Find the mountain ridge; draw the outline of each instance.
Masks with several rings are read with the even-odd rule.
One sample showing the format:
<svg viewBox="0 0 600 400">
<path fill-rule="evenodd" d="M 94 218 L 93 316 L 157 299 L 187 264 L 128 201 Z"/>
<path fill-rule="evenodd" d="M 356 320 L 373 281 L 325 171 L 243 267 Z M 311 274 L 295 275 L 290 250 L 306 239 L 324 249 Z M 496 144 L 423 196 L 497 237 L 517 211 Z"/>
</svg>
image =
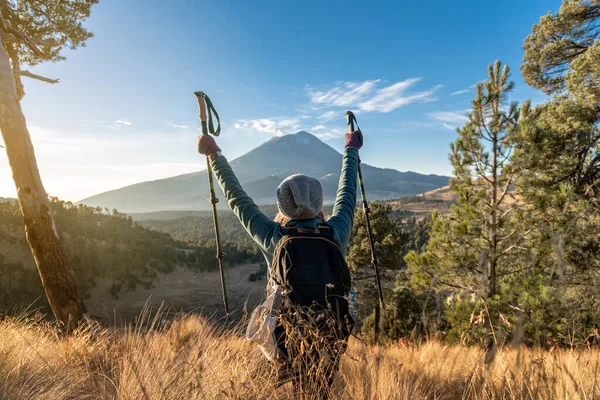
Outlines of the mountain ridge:
<svg viewBox="0 0 600 400">
<path fill-rule="evenodd" d="M 341 154 L 309 132 L 301 131 L 295 134 L 273 138 L 230 162 L 231 166 L 243 187 L 257 204 L 272 204 L 277 186 L 286 177 L 295 173 L 301 173 L 318 178 L 323 185 L 325 202 L 330 202 L 334 200 L 341 170 L 342 158 Z M 149 181 L 141 182 L 101 193 L 78 201 L 88 205 L 115 208 L 122 212 L 146 212 L 166 210 L 184 210 L 207 209 L 211 206 L 206 200 L 208 196 L 208 189 L 206 183 L 206 170 Z M 363 175 L 369 199 L 382 200 L 426 192 L 448 184 L 449 177 L 432 174 L 426 175 L 411 171 L 403 172 L 388 168 L 379 168 L 362 163 Z M 223 198 L 222 192 L 218 189 L 219 197 Z M 225 208 L 225 201 L 219 205 Z"/>
</svg>

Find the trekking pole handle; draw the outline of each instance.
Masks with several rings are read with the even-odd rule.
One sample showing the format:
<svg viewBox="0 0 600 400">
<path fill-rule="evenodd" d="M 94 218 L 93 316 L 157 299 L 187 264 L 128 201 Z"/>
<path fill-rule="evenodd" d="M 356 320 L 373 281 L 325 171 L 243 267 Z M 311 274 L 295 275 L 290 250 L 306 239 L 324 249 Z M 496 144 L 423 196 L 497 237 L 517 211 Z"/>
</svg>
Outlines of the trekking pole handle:
<svg viewBox="0 0 600 400">
<path fill-rule="evenodd" d="M 348 127 L 348 132 L 350 133 L 354 132 L 355 129 L 354 126 L 355 117 L 352 111 L 347 111 L 346 110 L 345 115 L 347 119 Z"/>
<path fill-rule="evenodd" d="M 206 106 L 204 98 L 205 94 L 200 91 L 196 91 L 198 92 L 194 92 L 194 93 L 196 97 L 199 109 L 199 117 L 201 122 L 202 128 L 202 134 L 204 135 L 208 135 L 207 120 L 207 113 Z"/>
</svg>

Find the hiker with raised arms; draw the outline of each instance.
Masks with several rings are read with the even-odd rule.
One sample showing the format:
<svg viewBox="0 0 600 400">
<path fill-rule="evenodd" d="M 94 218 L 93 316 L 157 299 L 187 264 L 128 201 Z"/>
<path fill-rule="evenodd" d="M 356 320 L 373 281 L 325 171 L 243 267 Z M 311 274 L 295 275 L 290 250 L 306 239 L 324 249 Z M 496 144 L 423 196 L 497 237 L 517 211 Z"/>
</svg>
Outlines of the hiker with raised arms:
<svg viewBox="0 0 600 400">
<path fill-rule="evenodd" d="M 231 208 L 249 234 L 259 246 L 269 266 L 267 294 L 269 295 L 267 313 L 277 317 L 277 326 L 266 334 L 271 337 L 262 339 L 261 348 L 267 357 L 281 364 L 282 382 L 287 376 L 294 381 L 297 389 L 305 389 L 307 375 L 314 375 L 315 366 L 306 364 L 324 363 L 319 368 L 319 377 L 310 376 L 312 385 L 320 386 L 319 390 L 326 392 L 333 380 L 341 354 L 345 351 L 347 339 L 354 323 L 348 309 L 348 295 L 351 288 L 351 278 L 344 257 L 352 228 L 357 197 L 357 185 L 358 151 L 362 146 L 362 133 L 358 130 L 347 134 L 340 179 L 332 214 L 328 219 L 323 212 L 323 189 L 318 179 L 299 174 L 288 177 L 277 187 L 276 198 L 279 212 L 274 220 L 263 214 L 251 198 L 246 194 L 213 137 L 204 135 L 198 138 L 198 151 L 209 158 L 211 166 Z M 300 316 L 304 323 L 309 319 L 312 326 L 317 326 L 321 338 L 306 339 L 316 329 L 301 328 Z M 317 360 L 306 349 L 312 349 L 321 355 L 323 346 L 328 347 L 328 357 L 319 356 Z M 307 331 L 302 337 L 291 340 L 290 326 L 298 332 Z M 304 339 L 303 350 L 299 351 L 297 342 Z M 298 363 L 296 358 L 302 358 L 304 362 Z M 267 338 L 273 342 L 270 347 Z"/>
</svg>

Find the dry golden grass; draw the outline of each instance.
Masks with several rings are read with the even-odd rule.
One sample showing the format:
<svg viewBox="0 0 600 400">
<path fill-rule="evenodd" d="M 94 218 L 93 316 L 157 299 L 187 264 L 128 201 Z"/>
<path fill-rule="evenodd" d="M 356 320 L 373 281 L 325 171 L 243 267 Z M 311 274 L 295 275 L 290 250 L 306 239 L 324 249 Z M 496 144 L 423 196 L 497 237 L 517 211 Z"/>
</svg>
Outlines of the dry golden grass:
<svg viewBox="0 0 600 400">
<path fill-rule="evenodd" d="M 290 384 L 275 388 L 275 371 L 254 345 L 245 341 L 237 329 L 219 330 L 205 319 L 195 316 L 184 316 L 170 323 L 159 316 L 142 324 L 146 328 L 103 329 L 93 338 L 89 333 L 81 333 L 68 338 L 58 338 L 50 327 L 44 323 L 27 321 L 23 318 L 0 321 L 0 399 L 292 399 Z M 333 388 L 332 398 L 349 399 L 589 399 L 600 398 L 598 381 L 600 350 L 580 351 L 500 350 L 488 366 L 484 362 L 485 354 L 479 349 L 430 343 L 418 347 L 401 343 L 387 347 L 368 346 L 353 338 Z"/>
</svg>

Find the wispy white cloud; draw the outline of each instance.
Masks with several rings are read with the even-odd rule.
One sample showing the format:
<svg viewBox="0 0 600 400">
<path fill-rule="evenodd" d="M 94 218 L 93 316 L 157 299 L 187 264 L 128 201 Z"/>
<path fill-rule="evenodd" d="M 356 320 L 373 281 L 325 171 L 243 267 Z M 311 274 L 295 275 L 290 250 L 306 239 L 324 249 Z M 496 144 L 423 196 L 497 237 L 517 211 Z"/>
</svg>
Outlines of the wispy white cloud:
<svg viewBox="0 0 600 400">
<path fill-rule="evenodd" d="M 187 125 L 183 124 L 176 124 L 171 122 L 167 122 L 167 125 L 173 128 L 182 129 L 188 129 L 191 128 Z"/>
<path fill-rule="evenodd" d="M 299 118 L 283 117 L 275 117 L 273 118 L 266 118 L 246 120 L 237 120 L 234 124 L 234 129 L 251 129 L 259 132 L 266 133 L 276 136 L 282 136 L 286 134 L 286 129 L 296 130 L 300 128 Z"/>
<path fill-rule="evenodd" d="M 312 131 L 326 130 L 327 128 L 323 125 L 317 125 L 312 127 L 309 129 Z"/>
<path fill-rule="evenodd" d="M 279 127 L 285 128 L 290 127 L 295 128 L 293 127 L 298 127 L 299 121 L 297 118 L 283 118 L 285 119 L 276 120 L 276 124 L 277 123 Z"/>
<path fill-rule="evenodd" d="M 463 94 L 471 92 L 472 90 L 476 88 L 477 84 L 478 83 L 476 83 L 469 85 L 467 88 L 460 90 L 455 91 L 451 93 L 451 96 L 454 96 Z"/>
<path fill-rule="evenodd" d="M 344 107 L 354 105 L 361 101 L 363 101 L 366 96 L 373 91 L 377 83 L 381 82 L 380 78 L 375 80 L 369 80 L 362 82 L 343 82 L 339 81 L 335 83 L 334 87 L 325 91 L 317 91 L 308 85 L 307 89 L 307 93 L 313 103 Z"/>
<path fill-rule="evenodd" d="M 425 102 L 436 101 L 432 98 L 435 93 L 441 86 L 441 84 L 429 90 L 408 95 L 404 94 L 408 87 L 412 86 L 416 81 L 410 82 L 406 81 L 395 84 L 383 89 L 379 90 L 377 95 L 359 106 L 361 110 L 368 111 L 389 112 L 401 107 L 418 101 Z"/>
<path fill-rule="evenodd" d="M 434 112 L 427 114 L 437 120 L 445 123 L 454 124 L 462 124 L 468 122 L 468 118 L 466 115 L 466 111 L 437 111 L 439 112 Z"/>
<path fill-rule="evenodd" d="M 130 126 L 134 124 L 130 121 L 126 119 L 119 119 L 107 125 L 104 126 L 107 128 L 111 128 L 109 129 L 118 130 L 122 128 L 120 127 L 126 126 Z M 101 121 L 101 123 L 106 124 L 106 121 Z"/>
<path fill-rule="evenodd" d="M 332 107 L 348 107 L 357 108 L 364 111 L 384 112 L 389 112 L 409 104 L 416 102 L 426 102 L 438 100 L 434 95 L 441 85 L 423 91 L 409 92 L 409 89 L 416 85 L 422 78 L 411 78 L 403 81 L 394 83 L 390 85 L 378 88 L 379 84 L 383 82 L 381 79 L 367 80 L 362 82 L 344 82 L 338 81 L 332 87 L 327 90 L 317 90 L 311 86 L 306 86 L 306 92 L 312 103 Z M 329 114 L 332 118 L 334 114 Z"/>
<path fill-rule="evenodd" d="M 454 96 L 467 93 L 471 91 L 468 89 L 462 89 L 464 90 L 459 90 L 451 93 L 451 96 Z"/>
<path fill-rule="evenodd" d="M 339 116 L 340 116 L 341 113 L 333 111 L 329 110 L 331 111 L 327 111 L 316 117 L 319 120 L 323 120 L 321 121 L 327 122 L 332 120 Z"/>
<path fill-rule="evenodd" d="M 341 137 L 345 135 L 346 133 L 347 132 L 339 128 L 326 128 L 323 130 L 318 130 L 312 133 L 320 139 L 324 141 Z"/>
<path fill-rule="evenodd" d="M 456 130 L 456 129 L 458 126 L 450 124 L 443 122 L 442 121 L 442 126 L 447 129 L 452 130 Z"/>
</svg>

